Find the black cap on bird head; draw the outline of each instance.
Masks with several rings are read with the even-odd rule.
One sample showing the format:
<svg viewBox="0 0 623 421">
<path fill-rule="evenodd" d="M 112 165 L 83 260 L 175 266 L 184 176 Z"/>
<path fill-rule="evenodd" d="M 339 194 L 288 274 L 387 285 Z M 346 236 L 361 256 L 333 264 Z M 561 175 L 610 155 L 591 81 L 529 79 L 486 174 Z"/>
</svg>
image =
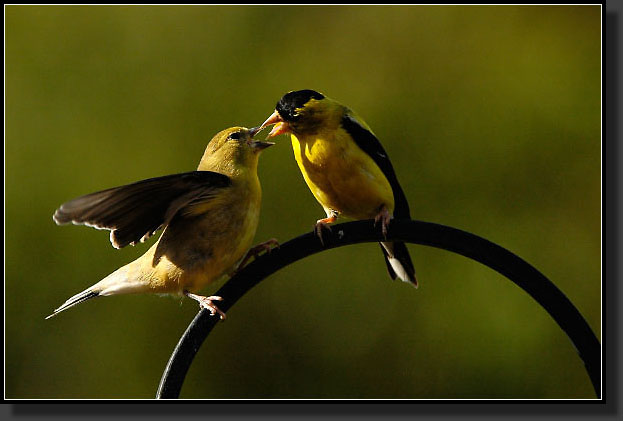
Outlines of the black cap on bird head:
<svg viewBox="0 0 623 421">
<path fill-rule="evenodd" d="M 306 89 L 306 90 L 293 91 L 286 94 L 280 99 L 276 106 L 276 109 L 280 116 L 286 121 L 295 121 L 298 117 L 296 109 L 303 107 L 308 102 L 312 99 L 321 100 L 326 97 L 320 93 L 313 90 Z"/>
</svg>

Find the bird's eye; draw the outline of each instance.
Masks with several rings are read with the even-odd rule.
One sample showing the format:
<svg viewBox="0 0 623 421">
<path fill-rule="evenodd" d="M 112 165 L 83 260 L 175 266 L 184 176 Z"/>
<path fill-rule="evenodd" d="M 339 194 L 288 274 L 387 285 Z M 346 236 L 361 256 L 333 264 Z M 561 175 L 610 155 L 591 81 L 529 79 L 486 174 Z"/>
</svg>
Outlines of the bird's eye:
<svg viewBox="0 0 623 421">
<path fill-rule="evenodd" d="M 229 137 L 230 139 L 235 140 L 239 140 L 240 138 L 241 133 L 239 132 L 235 132 L 229 135 Z"/>
</svg>

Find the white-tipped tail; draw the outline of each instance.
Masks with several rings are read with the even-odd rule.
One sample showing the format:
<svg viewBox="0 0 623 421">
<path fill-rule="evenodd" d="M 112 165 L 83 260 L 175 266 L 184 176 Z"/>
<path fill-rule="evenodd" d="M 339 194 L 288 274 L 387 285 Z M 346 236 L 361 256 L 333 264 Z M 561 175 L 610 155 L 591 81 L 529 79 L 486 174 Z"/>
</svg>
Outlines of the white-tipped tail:
<svg viewBox="0 0 623 421">
<path fill-rule="evenodd" d="M 93 291 L 90 288 L 78 294 L 77 294 L 70 298 L 64 303 L 56 309 L 55 309 L 53 313 L 46 317 L 46 320 L 51 318 L 55 316 L 59 313 L 70 308 L 87 300 L 98 296 L 99 294 Z"/>
<path fill-rule="evenodd" d="M 381 242 L 381 247 L 383 250 L 390 275 L 393 279 L 398 278 L 405 282 L 409 283 L 417 288 L 418 284 L 414 268 L 408 251 L 405 244 L 401 242 Z"/>
<path fill-rule="evenodd" d="M 412 283 L 413 283 L 405 268 L 399 260 L 393 257 L 388 257 L 388 260 L 398 278 L 405 282 Z M 417 283 L 414 283 L 414 284 L 417 289 Z"/>
<path fill-rule="evenodd" d="M 130 273 L 137 272 L 134 268 L 135 261 L 117 270 L 82 292 L 71 297 L 50 315 L 45 319 L 48 319 L 65 310 L 92 298 L 100 296 L 146 292 L 150 290 L 148 284 L 128 275 Z"/>
</svg>

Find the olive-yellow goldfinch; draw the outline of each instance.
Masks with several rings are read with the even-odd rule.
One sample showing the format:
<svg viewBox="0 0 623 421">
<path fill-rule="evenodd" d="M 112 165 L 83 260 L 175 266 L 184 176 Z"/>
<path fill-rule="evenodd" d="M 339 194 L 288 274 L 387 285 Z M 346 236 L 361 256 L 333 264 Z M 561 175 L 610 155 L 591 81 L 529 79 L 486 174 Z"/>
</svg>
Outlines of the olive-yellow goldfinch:
<svg viewBox="0 0 623 421">
<path fill-rule="evenodd" d="M 70 298 L 47 318 L 93 297 L 131 293 L 159 293 L 185 295 L 196 300 L 213 315 L 217 313 L 224 319 L 224 314 L 211 302 L 222 297 L 205 297 L 194 294 L 208 284 L 236 270 L 246 253 L 256 254 L 277 241 L 273 239 L 250 249 L 258 223 L 261 199 L 261 189 L 257 171 L 259 152 L 274 143 L 253 140 L 258 128 L 233 127 L 217 133 L 209 143 L 196 171 L 153 178 L 83 196 L 63 204 L 55 213 L 53 219 L 58 224 L 74 223 L 110 230 L 110 242 L 116 248 L 144 241 L 162 227 L 163 231 L 158 240 L 144 255 L 117 270 L 86 290 Z"/>
<path fill-rule="evenodd" d="M 312 193 L 325 210 L 327 217 L 317 221 L 315 230 L 322 240 L 322 229 L 327 228 L 339 215 L 354 219 L 375 219 L 375 223 L 380 223 L 385 236 L 391 218 L 410 218 L 408 203 L 386 152 L 367 124 L 350 109 L 312 89 L 286 93 L 277 103 L 275 112 L 262 124 L 261 128 L 275 124 L 267 139 L 283 133 L 290 133 L 295 158 L 306 182 Z M 380 242 L 390 276 L 417 285 L 414 268 L 406 246 L 403 242 Z"/>
</svg>

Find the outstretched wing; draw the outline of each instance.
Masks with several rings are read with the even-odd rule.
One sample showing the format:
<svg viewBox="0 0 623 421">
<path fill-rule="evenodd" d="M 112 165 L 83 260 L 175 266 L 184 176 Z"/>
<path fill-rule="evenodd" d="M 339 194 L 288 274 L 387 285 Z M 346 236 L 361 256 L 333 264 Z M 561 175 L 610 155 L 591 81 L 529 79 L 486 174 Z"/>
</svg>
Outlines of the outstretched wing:
<svg viewBox="0 0 623 421">
<path fill-rule="evenodd" d="M 194 171 L 148 179 L 127 185 L 109 189 L 79 197 L 63 204 L 56 211 L 52 219 L 59 225 L 68 223 L 81 224 L 111 231 L 110 239 L 114 248 L 121 248 L 129 244 L 133 245 L 146 240 L 158 230 L 169 223 L 175 214 L 183 208 L 197 203 L 207 201 L 231 184 L 230 178 L 225 175 L 209 171 Z"/>
<path fill-rule="evenodd" d="M 380 142 L 372 132 L 365 127 L 354 117 L 350 113 L 346 113 L 342 119 L 341 124 L 344 129 L 349 133 L 359 147 L 369 156 L 370 156 L 381 170 L 389 182 L 392 188 L 394 196 L 394 210 L 393 215 L 397 218 L 405 218 L 410 219 L 410 212 L 408 202 L 395 174 L 393 167 L 387 155 Z"/>
</svg>

